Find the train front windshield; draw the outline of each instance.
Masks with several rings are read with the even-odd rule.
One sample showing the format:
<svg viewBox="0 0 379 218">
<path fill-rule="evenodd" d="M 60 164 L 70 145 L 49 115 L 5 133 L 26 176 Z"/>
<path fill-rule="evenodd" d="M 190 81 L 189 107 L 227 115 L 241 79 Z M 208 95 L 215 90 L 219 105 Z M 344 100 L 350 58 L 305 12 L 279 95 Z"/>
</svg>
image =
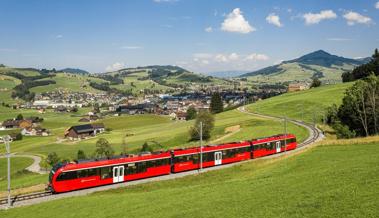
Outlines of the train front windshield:
<svg viewBox="0 0 379 218">
<path fill-rule="evenodd" d="M 54 165 L 50 172 L 49 177 L 49 183 L 52 184 L 52 180 L 55 173 L 60 168 L 66 165 L 65 163 L 59 163 L 55 165 Z"/>
</svg>

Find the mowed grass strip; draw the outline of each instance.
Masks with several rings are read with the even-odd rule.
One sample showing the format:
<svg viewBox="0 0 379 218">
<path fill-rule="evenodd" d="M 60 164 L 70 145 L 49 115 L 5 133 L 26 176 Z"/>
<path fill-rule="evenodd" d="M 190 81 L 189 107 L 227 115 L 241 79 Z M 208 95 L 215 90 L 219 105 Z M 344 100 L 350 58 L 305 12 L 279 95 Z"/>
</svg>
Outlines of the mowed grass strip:
<svg viewBox="0 0 379 218">
<path fill-rule="evenodd" d="M 259 113 L 277 116 L 285 116 L 292 118 L 309 122 L 313 122 L 314 116 L 317 122 L 321 122 L 327 108 L 333 104 L 339 105 L 342 101 L 343 96 L 346 89 L 352 85 L 352 83 L 342 83 L 344 84 L 331 85 L 327 85 L 303 91 L 287 93 L 282 95 L 263 100 L 249 105 L 248 110 Z"/>
<path fill-rule="evenodd" d="M 286 158 L 280 158 L 276 160 L 260 160 L 243 164 L 229 168 L 174 180 L 150 183 L 109 191 L 92 194 L 88 196 L 68 198 L 49 202 L 0 212 L 5 217 L 24 217 L 27 213 L 29 218 L 58 217 L 192 217 L 376 217 L 379 213 L 379 142 L 369 144 L 339 145 L 331 145 L 319 146 L 297 155 Z"/>
</svg>

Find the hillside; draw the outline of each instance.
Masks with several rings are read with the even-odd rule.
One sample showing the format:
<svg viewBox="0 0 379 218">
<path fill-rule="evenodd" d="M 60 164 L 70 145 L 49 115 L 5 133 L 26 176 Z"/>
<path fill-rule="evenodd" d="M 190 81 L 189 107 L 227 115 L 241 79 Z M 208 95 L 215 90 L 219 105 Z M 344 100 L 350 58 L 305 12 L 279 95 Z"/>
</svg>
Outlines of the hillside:
<svg viewBox="0 0 379 218">
<path fill-rule="evenodd" d="M 251 81 L 261 83 L 273 83 L 282 82 L 299 81 L 310 82 L 314 78 L 318 78 L 322 81 L 333 84 L 342 81 L 341 76 L 343 72 L 350 71 L 357 66 L 365 63 L 369 60 L 368 58 L 358 59 L 350 59 L 330 54 L 322 50 L 318 50 L 295 59 L 283 62 L 277 65 L 267 67 L 257 71 L 241 75 L 240 77 L 247 77 Z"/>
<path fill-rule="evenodd" d="M 60 71 L 68 73 L 77 74 L 89 74 L 89 72 L 81 69 L 75 68 L 65 68 L 60 70 L 58 71 Z"/>
<path fill-rule="evenodd" d="M 375 217 L 379 212 L 377 205 L 379 204 L 379 143 L 353 144 L 321 145 L 296 156 L 271 160 L 260 160 L 239 165 L 225 169 L 168 181 L 155 182 L 91 194 L 86 196 L 66 198 L 25 207 L 17 208 L 0 212 L 5 217 L 23 217 L 26 213 L 30 217 L 68 217 L 74 208 L 76 217 L 122 217 L 127 213 L 129 217 L 317 217 L 321 215 L 325 217 Z M 171 208 L 181 208 L 175 210 Z"/>
<path fill-rule="evenodd" d="M 114 72 L 106 73 L 107 74 L 124 79 L 126 83 L 131 82 L 139 82 L 144 83 L 149 82 L 152 86 L 152 82 L 165 87 L 173 88 L 184 87 L 188 87 L 189 84 L 194 85 L 215 85 L 213 84 L 222 85 L 232 85 L 226 80 L 222 79 L 195 73 L 182 68 L 177 66 L 173 66 L 169 65 L 165 66 L 154 65 L 144 67 L 130 68 L 122 69 Z M 127 81 L 131 77 L 133 81 Z"/>
<path fill-rule="evenodd" d="M 353 83 L 343 83 L 341 84 L 331 85 L 327 85 L 303 91 L 288 93 L 278 96 L 267 99 L 251 104 L 247 106 L 248 110 L 255 112 L 277 116 L 286 116 L 290 118 L 307 121 L 308 122 L 313 122 L 314 115 L 317 122 L 320 122 L 324 115 L 325 109 L 333 104 L 340 104 L 346 88 L 350 87 Z"/>
<path fill-rule="evenodd" d="M 194 73 L 179 67 L 170 65 L 164 66 L 155 65 L 151 66 L 124 69 L 113 72 L 98 74 L 90 74 L 86 71 L 80 69 L 66 68 L 58 71 L 52 70 L 42 70 L 31 68 L 0 67 L 0 96 L 7 103 L 14 103 L 17 101 L 12 99 L 11 95 L 16 85 L 22 84 L 27 80 L 33 83 L 28 91 L 35 93 L 50 92 L 56 90 L 64 90 L 68 92 L 81 92 L 96 93 L 105 91 L 111 89 L 115 92 L 138 94 L 160 93 L 175 92 L 177 88 L 182 88 L 195 90 L 200 87 L 216 86 L 232 87 L 233 85 L 231 81 L 218 78 Z"/>
</svg>

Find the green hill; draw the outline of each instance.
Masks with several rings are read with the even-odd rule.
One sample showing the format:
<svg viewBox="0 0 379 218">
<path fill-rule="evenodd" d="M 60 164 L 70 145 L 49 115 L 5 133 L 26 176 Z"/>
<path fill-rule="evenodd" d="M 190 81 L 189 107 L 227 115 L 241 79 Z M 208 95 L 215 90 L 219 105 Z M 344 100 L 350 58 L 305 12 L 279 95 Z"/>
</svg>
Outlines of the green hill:
<svg viewBox="0 0 379 218">
<path fill-rule="evenodd" d="M 18 208 L 0 212 L 5 217 L 24 217 L 26 213 L 30 218 L 59 217 L 68 217 L 72 215 L 76 217 L 122 217 L 126 215 L 130 217 L 321 217 L 376 217 L 379 211 L 379 143 L 370 144 L 355 144 L 318 146 L 299 155 L 271 160 L 260 160 L 235 166 L 225 169 L 168 181 L 155 182 L 91 194 L 86 196 L 66 198 L 43 203 L 36 205 Z"/>
<path fill-rule="evenodd" d="M 333 104 L 340 104 L 346 88 L 350 87 L 353 83 L 342 83 L 344 84 L 328 85 L 303 91 L 288 93 L 260 101 L 247 106 L 248 110 L 255 112 L 277 116 L 287 116 L 287 117 L 310 122 L 313 122 L 313 117 L 315 114 L 316 121 L 320 122 L 325 113 L 325 109 Z"/>
<path fill-rule="evenodd" d="M 311 82 L 312 78 L 317 78 L 326 83 L 337 83 L 342 81 L 341 76 L 343 72 L 350 71 L 355 67 L 365 63 L 369 60 L 368 58 L 360 59 L 350 59 L 330 54 L 322 50 L 319 50 L 289 61 L 284 61 L 280 64 L 264 68 L 257 71 L 241 75 L 240 77 L 247 77 L 250 81 L 258 83 L 270 83 L 298 81 L 307 82 Z"/>
</svg>

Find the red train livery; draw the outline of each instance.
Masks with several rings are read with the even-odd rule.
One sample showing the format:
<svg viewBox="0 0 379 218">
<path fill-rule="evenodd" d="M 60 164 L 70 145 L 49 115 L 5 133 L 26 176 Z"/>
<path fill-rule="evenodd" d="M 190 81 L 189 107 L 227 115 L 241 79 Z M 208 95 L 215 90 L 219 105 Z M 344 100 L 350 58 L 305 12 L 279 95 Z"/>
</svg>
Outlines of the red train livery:
<svg viewBox="0 0 379 218">
<path fill-rule="evenodd" d="M 297 145 L 295 136 L 291 134 L 285 135 L 277 135 L 265 138 L 255 139 L 251 141 L 246 141 L 204 146 L 181 149 L 170 150 L 165 152 L 149 153 L 112 158 L 112 159 L 78 161 L 73 163 L 60 163 L 54 166 L 50 173 L 49 180 L 49 189 L 55 193 L 59 193 L 93 187 L 123 182 L 175 173 L 220 165 L 247 160 L 295 149 Z M 202 153 L 202 164 L 200 157 Z"/>
</svg>

